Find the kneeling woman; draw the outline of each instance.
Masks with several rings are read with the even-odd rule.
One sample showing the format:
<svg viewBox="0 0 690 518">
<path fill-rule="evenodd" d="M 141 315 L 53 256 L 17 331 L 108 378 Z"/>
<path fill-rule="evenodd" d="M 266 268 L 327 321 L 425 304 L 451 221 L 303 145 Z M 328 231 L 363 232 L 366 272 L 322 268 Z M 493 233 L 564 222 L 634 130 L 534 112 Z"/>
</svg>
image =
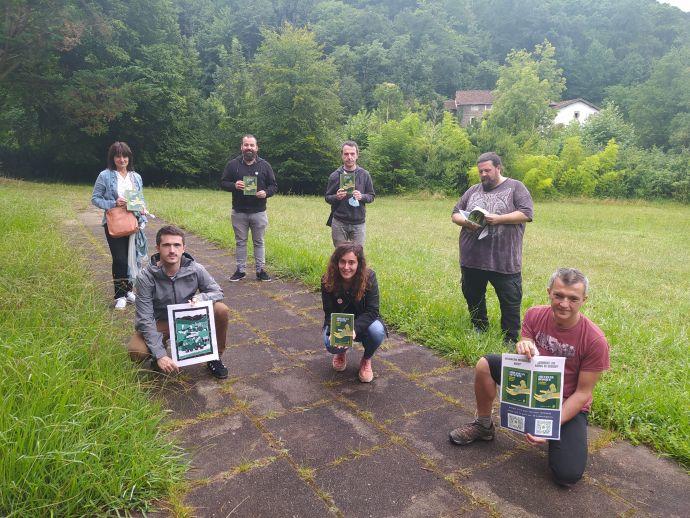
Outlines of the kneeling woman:
<svg viewBox="0 0 690 518">
<path fill-rule="evenodd" d="M 327 271 L 322 279 L 321 288 L 324 316 L 323 338 L 326 349 L 334 355 L 332 363 L 335 371 L 344 371 L 346 367 L 346 352 L 338 347 L 332 347 L 330 343 L 330 319 L 332 313 L 347 313 L 354 314 L 354 341 L 361 342 L 364 347 L 364 354 L 360 362 L 359 377 L 360 381 L 367 383 L 372 381 L 373 377 L 371 358 L 386 336 L 386 330 L 379 314 L 379 292 L 375 272 L 367 267 L 362 246 L 352 243 L 345 243 L 337 246 L 330 259 Z"/>
</svg>

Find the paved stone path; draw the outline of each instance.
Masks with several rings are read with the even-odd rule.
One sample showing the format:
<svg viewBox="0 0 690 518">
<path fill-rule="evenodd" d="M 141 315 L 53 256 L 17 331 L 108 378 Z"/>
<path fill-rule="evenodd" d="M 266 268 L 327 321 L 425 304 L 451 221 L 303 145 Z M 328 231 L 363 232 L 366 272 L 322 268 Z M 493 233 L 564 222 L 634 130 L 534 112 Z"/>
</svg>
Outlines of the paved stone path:
<svg viewBox="0 0 690 518">
<path fill-rule="evenodd" d="M 527 446 L 521 438 L 501 430 L 495 441 L 460 448 L 448 443 L 448 430 L 473 418 L 473 369 L 456 365 L 394 333 L 374 356 L 375 382 L 368 384 L 358 383 L 357 371 L 361 350 L 350 353 L 347 371 L 336 373 L 320 343 L 322 315 L 319 296 L 295 281 L 257 282 L 252 275 L 237 284 L 226 281 L 235 268 L 232 254 L 190 234 L 187 238 L 188 251 L 220 282 L 232 312 L 228 347 L 223 358 L 231 377 L 223 382 L 211 378 L 204 365 L 189 367 L 181 376 L 155 379 L 153 392 L 170 411 L 169 428 L 188 453 L 191 464 L 183 500 L 195 517 L 249 516 L 302 517 L 343 516 L 349 517 L 494 516 L 689 516 L 690 477 L 676 463 L 657 457 L 645 447 L 635 447 L 598 428 L 590 427 L 590 459 L 585 478 L 571 490 L 560 489 L 549 480 L 545 450 Z M 89 209 L 81 212 L 71 237 L 89 249 L 93 271 L 109 292 L 110 257 L 100 224 L 100 211 Z M 159 219 L 147 228 L 151 244 L 161 223 Z M 130 307 L 121 318 L 124 326 L 131 326 L 134 311 Z M 154 515 L 169 516 L 171 511 L 162 510 Z"/>
</svg>

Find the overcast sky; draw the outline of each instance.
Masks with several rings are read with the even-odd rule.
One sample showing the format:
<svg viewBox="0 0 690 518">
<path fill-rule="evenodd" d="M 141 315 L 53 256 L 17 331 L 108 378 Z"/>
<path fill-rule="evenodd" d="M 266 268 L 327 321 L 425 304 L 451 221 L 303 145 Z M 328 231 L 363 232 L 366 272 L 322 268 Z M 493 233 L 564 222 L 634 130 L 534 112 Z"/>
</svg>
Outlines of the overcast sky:
<svg viewBox="0 0 690 518">
<path fill-rule="evenodd" d="M 677 7 L 686 12 L 690 12 L 690 0 L 658 0 L 662 3 L 666 3 Z"/>
</svg>

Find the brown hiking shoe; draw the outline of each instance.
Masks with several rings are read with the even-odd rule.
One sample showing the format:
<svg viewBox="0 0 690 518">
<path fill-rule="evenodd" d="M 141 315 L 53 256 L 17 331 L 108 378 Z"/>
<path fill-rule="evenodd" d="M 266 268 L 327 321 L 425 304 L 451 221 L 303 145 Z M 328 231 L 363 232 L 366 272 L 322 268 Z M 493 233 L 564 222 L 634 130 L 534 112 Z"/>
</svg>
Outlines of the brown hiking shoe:
<svg viewBox="0 0 690 518">
<path fill-rule="evenodd" d="M 494 439 L 495 435 L 495 425 L 492 423 L 490 428 L 486 428 L 477 421 L 476 420 L 471 423 L 459 427 L 451 431 L 449 434 L 450 441 L 458 445 L 466 445 L 478 440 L 490 441 Z"/>
</svg>

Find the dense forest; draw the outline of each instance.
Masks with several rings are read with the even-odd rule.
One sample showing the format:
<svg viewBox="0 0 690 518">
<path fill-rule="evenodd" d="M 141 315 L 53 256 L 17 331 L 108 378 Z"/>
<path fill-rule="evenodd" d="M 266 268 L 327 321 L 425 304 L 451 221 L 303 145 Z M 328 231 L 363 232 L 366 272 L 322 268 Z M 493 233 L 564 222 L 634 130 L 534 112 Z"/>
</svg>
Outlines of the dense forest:
<svg viewBox="0 0 690 518">
<path fill-rule="evenodd" d="M 251 132 L 259 138 L 260 154 L 274 164 L 281 192 L 322 192 L 327 174 L 339 164 L 339 140 L 352 137 L 362 145 L 361 162 L 372 171 L 378 192 L 405 192 L 421 189 L 455 193 L 472 181 L 472 163 L 480 151 L 495 149 L 504 156 L 508 175 L 521 178 L 537 196 L 658 197 L 690 201 L 690 14 L 652 0 L 325 0 L 45 0 L 5 0 L 0 8 L 0 174 L 20 177 L 91 182 L 104 166 L 107 147 L 114 140 L 126 140 L 134 150 L 136 167 L 147 183 L 177 185 L 217 185 L 225 160 L 238 153 L 240 135 Z M 442 106 L 459 89 L 493 89 L 495 106 L 481 122 L 464 129 Z M 550 102 L 580 97 L 603 107 L 601 114 L 581 126 L 554 127 Z"/>
</svg>

